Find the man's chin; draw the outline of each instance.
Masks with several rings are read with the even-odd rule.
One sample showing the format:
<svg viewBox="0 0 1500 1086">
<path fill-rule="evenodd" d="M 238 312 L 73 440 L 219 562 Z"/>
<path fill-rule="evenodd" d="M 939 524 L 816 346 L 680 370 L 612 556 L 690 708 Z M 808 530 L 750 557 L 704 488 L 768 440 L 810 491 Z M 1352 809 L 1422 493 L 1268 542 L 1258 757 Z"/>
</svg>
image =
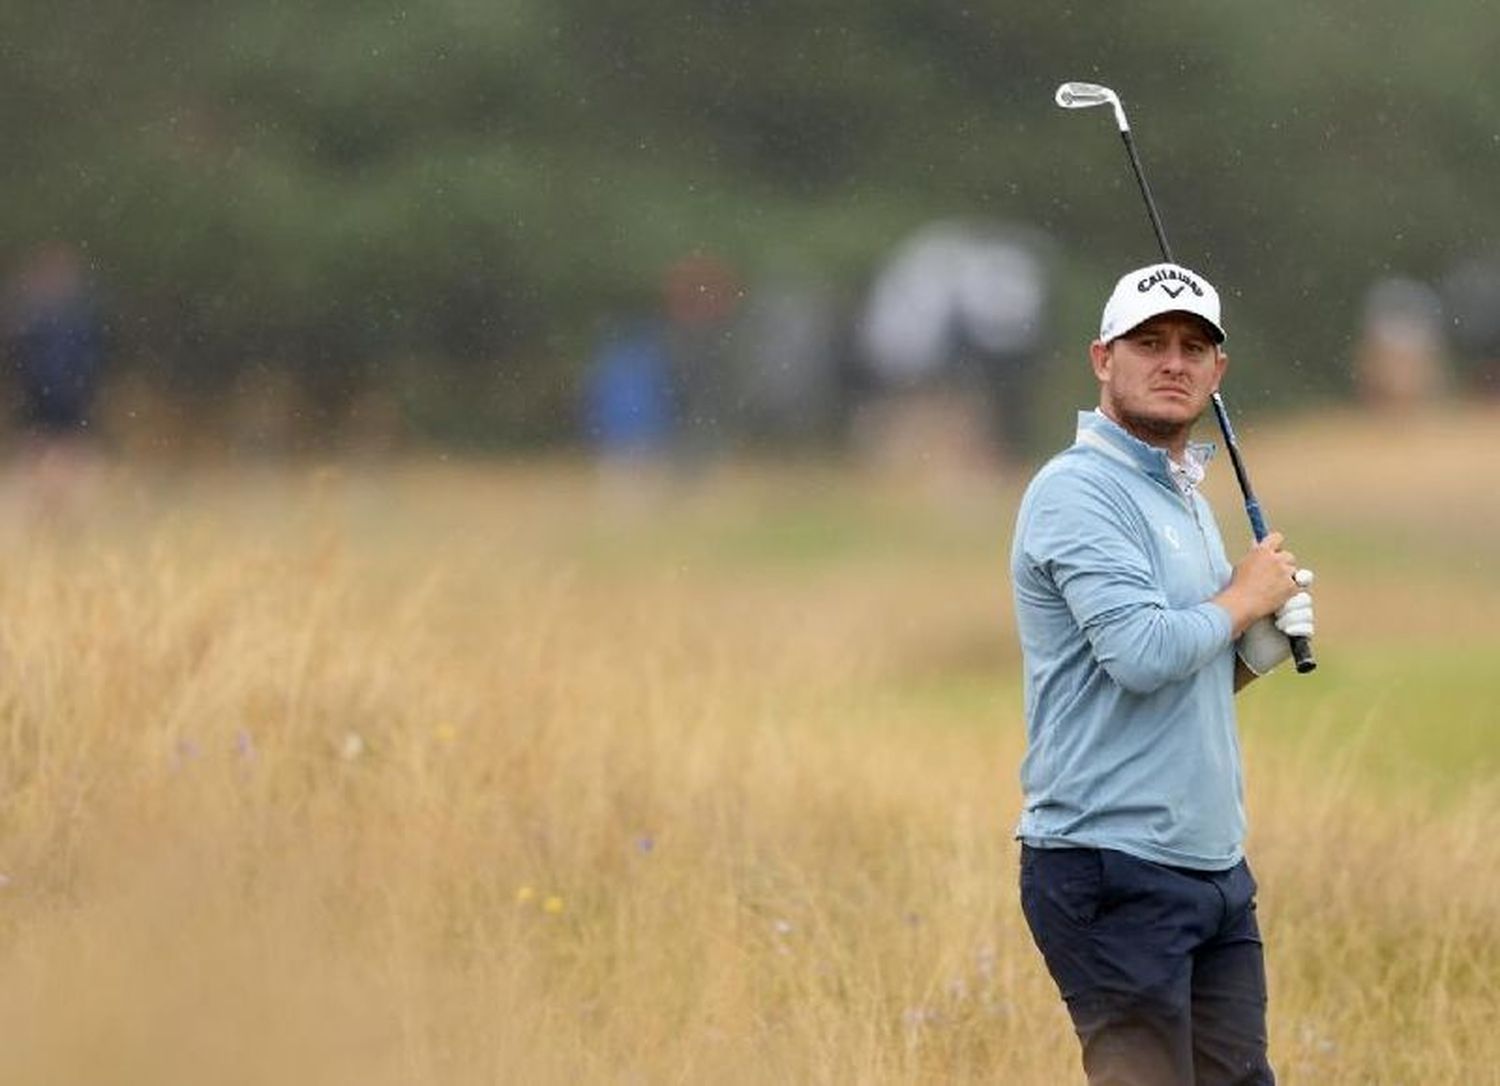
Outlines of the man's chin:
<svg viewBox="0 0 1500 1086">
<path fill-rule="evenodd" d="M 1199 415 L 1185 411 L 1175 412 L 1162 411 L 1149 414 L 1139 413 L 1122 413 L 1122 421 L 1126 429 L 1139 435 L 1164 440 L 1172 440 L 1180 437 L 1192 429 Z"/>
</svg>

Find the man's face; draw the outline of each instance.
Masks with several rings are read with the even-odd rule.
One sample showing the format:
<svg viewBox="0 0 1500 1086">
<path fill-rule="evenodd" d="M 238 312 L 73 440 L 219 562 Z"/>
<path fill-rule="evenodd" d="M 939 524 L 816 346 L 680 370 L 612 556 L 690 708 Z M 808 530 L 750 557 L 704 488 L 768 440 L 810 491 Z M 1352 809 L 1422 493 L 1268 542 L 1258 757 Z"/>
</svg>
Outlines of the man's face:
<svg viewBox="0 0 1500 1086">
<path fill-rule="evenodd" d="M 1091 363 L 1101 386 L 1101 409 L 1139 437 L 1184 441 L 1188 430 L 1207 407 L 1211 394 L 1217 390 L 1228 362 L 1204 323 L 1190 314 L 1168 313 L 1154 317 L 1106 345 L 1097 341 L 1090 346 Z"/>
</svg>

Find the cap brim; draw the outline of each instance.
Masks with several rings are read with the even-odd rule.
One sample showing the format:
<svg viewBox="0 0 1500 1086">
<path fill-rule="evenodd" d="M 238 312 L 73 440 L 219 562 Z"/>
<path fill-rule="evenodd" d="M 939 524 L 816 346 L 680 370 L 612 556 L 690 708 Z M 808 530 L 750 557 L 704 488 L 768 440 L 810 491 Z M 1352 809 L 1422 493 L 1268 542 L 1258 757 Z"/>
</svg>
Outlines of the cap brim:
<svg viewBox="0 0 1500 1086">
<path fill-rule="evenodd" d="M 1201 314 L 1190 310 L 1182 309 L 1168 309 L 1145 317 L 1129 327 L 1116 334 L 1112 339 L 1117 339 L 1129 334 L 1142 325 L 1157 318 L 1170 315 L 1177 315 L 1192 318 L 1202 325 L 1216 344 L 1224 343 L 1227 337 L 1222 328 Z"/>
</svg>

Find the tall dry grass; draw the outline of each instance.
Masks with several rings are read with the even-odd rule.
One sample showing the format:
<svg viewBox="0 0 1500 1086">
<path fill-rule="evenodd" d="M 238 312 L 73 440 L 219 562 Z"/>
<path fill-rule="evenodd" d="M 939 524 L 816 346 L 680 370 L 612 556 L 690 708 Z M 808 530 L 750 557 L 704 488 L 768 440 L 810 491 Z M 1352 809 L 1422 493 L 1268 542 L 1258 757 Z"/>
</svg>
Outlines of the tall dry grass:
<svg viewBox="0 0 1500 1086">
<path fill-rule="evenodd" d="M 871 487 L 841 475 L 747 476 L 625 516 L 602 516 L 581 470 L 427 467 L 369 473 L 112 478 L 98 510 L 63 527 L 12 532 L 0 577 L 0 1081 L 19 1083 L 1058 1083 L 1078 1080 L 1076 1045 L 1016 906 L 1013 824 L 1021 734 L 1002 560 L 1014 487 L 942 496 Z M 1369 684 L 1341 678 L 1336 651 L 1314 696 L 1280 675 L 1245 696 L 1255 859 L 1271 956 L 1274 1055 L 1286 1084 L 1496 1082 L 1500 875 L 1496 791 L 1473 774 L 1440 795 L 1368 774 L 1353 736 L 1383 710 Z M 1330 617 L 1330 647 L 1381 626 L 1365 612 Z"/>
</svg>

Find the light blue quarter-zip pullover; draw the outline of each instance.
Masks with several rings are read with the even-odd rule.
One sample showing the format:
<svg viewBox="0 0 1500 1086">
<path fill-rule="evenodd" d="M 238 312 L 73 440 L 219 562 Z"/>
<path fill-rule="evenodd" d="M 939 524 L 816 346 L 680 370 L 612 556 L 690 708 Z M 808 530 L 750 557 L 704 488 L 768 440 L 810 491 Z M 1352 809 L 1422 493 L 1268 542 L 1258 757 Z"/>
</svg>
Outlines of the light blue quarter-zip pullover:
<svg viewBox="0 0 1500 1086">
<path fill-rule="evenodd" d="M 1155 862 L 1207 870 L 1229 869 L 1243 857 L 1244 818 L 1241 765 L 1233 702 L 1234 658 L 1231 619 L 1224 609 L 1208 601 L 1228 584 L 1233 573 L 1209 505 L 1196 491 L 1186 495 L 1172 481 L 1166 452 L 1140 441 L 1099 412 L 1080 412 L 1076 443 L 1046 464 L 1029 486 L 1020 508 L 1011 559 L 1017 625 L 1024 658 L 1028 750 L 1021 768 L 1024 804 L 1016 836 L 1033 847 L 1083 846 L 1116 849 Z"/>
</svg>

